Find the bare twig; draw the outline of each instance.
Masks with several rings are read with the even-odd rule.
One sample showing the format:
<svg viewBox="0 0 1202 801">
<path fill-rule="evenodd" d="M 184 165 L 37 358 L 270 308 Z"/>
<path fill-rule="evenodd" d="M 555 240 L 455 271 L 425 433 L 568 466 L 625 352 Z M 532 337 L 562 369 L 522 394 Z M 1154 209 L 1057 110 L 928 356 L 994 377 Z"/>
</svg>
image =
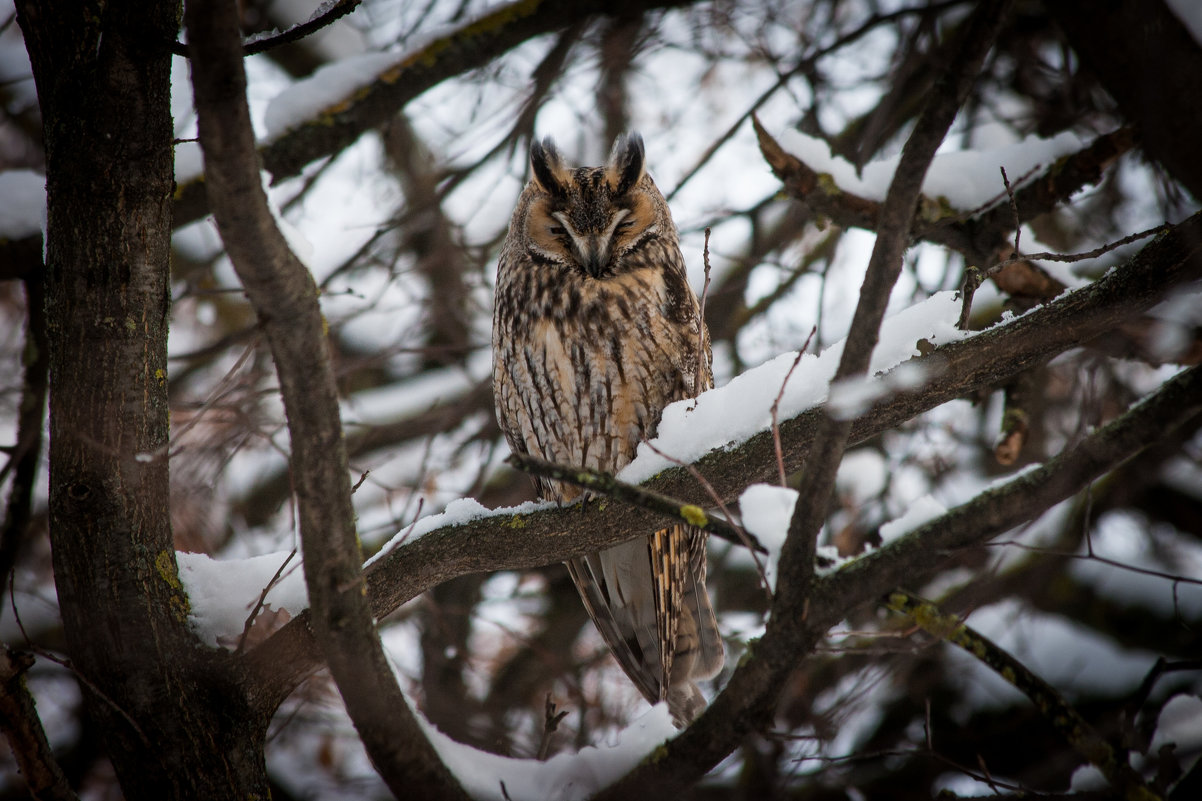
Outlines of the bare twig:
<svg viewBox="0 0 1202 801">
<path fill-rule="evenodd" d="M 779 473 L 780 485 L 783 487 L 787 486 L 787 475 L 784 463 L 783 450 L 781 444 L 778 415 L 780 403 L 783 397 L 785 390 L 792 375 L 809 346 L 816 332 L 816 326 L 813 326 L 805 342 L 799 350 L 784 379 L 771 407 L 771 427 L 774 449 Z"/>
<path fill-rule="evenodd" d="M 993 265 L 985 273 L 985 277 L 992 276 L 1005 267 L 1018 262 L 1040 260 L 1063 262 L 1076 262 L 1095 258 L 1144 238 L 1161 234 L 1171 230 L 1173 226 L 1167 223 L 1132 234 L 1089 251 L 1071 254 L 1066 254 L 1043 252 L 1021 255 L 1015 255 Z"/>
<path fill-rule="evenodd" d="M 266 597 L 270 591 L 279 581 L 286 567 L 297 554 L 295 547 L 285 559 L 262 590 L 256 603 L 244 623 L 244 628 L 235 652 L 237 655 L 242 653 L 255 620 L 264 605 Z"/>
<path fill-rule="evenodd" d="M 644 488 L 617 480 L 612 475 L 591 469 L 564 466 L 531 455 L 513 452 L 507 460 L 515 468 L 531 474 L 560 481 L 676 519 L 738 545 L 743 545 L 754 552 L 768 553 L 754 536 L 740 530 L 730 522 L 730 518 L 724 519 L 709 515 L 699 506 L 682 502 Z"/>
<path fill-rule="evenodd" d="M 711 229 L 707 226 L 704 231 L 703 259 L 704 269 L 704 282 L 699 304 L 698 338 L 697 349 L 697 366 L 694 378 L 694 397 L 698 396 L 707 388 L 709 383 L 706 379 L 709 372 L 706 346 L 707 332 L 705 321 L 706 302 L 711 281 L 711 269 L 709 247 Z"/>
<path fill-rule="evenodd" d="M 647 446 L 655 453 L 684 469 L 700 484 L 709 497 L 710 501 L 714 503 L 727 520 L 731 522 L 741 544 L 751 552 L 752 558 L 769 606 L 772 599 L 772 586 L 767 577 L 766 571 L 757 554 L 766 552 L 752 535 L 741 525 L 734 522 L 736 518 L 731 514 L 725 502 L 709 481 L 704 477 L 696 467 L 662 451 L 650 441 L 646 441 Z"/>
<path fill-rule="evenodd" d="M 362 0 L 340 0 L 325 11 L 303 23 L 298 24 L 278 34 L 245 43 L 242 47 L 244 57 L 265 52 L 285 44 L 293 43 L 313 34 L 352 12 L 361 4 Z M 188 46 L 182 42 L 174 41 L 170 48 L 173 54 L 185 57 L 189 56 Z"/>
<path fill-rule="evenodd" d="M 1004 166 L 999 166 L 1006 193 L 1014 218 L 1014 223 L 1015 229 L 1013 250 L 1016 257 L 1020 252 L 1021 218 L 1019 214 L 1017 205 L 1012 187 L 1009 180 Z"/>
<path fill-rule="evenodd" d="M 552 694 L 548 692 L 545 700 L 543 732 L 537 756 L 540 761 L 545 760 L 548 756 L 552 735 L 557 731 L 559 723 L 568 715 L 568 710 L 557 710 L 557 706 L 552 699 Z"/>
</svg>

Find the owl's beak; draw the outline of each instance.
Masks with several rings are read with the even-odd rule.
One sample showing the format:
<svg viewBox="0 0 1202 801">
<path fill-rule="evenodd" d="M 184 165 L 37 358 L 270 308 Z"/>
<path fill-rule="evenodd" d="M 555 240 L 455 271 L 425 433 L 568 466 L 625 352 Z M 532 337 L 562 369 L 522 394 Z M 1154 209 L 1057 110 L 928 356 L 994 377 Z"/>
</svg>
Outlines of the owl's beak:
<svg viewBox="0 0 1202 801">
<path fill-rule="evenodd" d="M 607 268 L 609 260 L 609 251 L 608 242 L 602 240 L 598 237 L 589 237 L 581 254 L 582 261 L 588 274 L 594 278 L 600 278 Z"/>
</svg>

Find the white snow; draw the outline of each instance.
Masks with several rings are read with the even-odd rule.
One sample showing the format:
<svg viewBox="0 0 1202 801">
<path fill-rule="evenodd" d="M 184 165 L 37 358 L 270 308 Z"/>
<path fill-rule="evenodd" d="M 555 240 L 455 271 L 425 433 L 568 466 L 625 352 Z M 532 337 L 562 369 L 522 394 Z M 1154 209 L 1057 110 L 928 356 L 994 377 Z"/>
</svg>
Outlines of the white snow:
<svg viewBox="0 0 1202 801">
<path fill-rule="evenodd" d="M 904 534 L 914 530 L 946 513 L 947 509 L 938 501 L 928 494 L 921 497 L 907 507 L 902 515 L 881 525 L 880 532 L 882 542 L 886 543 Z"/>
<path fill-rule="evenodd" d="M 552 799 L 570 801 L 587 798 L 627 773 L 645 757 L 677 734 L 665 704 L 658 704 L 621 731 L 613 745 L 586 747 L 575 753 L 560 753 L 545 761 L 508 758 L 478 750 L 454 741 L 418 717 L 444 763 L 459 780 L 472 798 L 503 801 L 507 798 L 513 801 Z"/>
<path fill-rule="evenodd" d="M 1065 131 L 1050 140 L 1032 136 L 1012 144 L 985 151 L 966 150 L 937 153 L 928 170 L 923 185 L 923 193 L 933 199 L 944 198 L 955 208 L 965 210 L 975 208 L 1004 195 L 1005 189 L 999 167 L 1005 167 L 1012 186 L 1017 186 L 1020 178 L 1035 169 L 1048 166 L 1060 157 L 1081 150 L 1086 144 L 1075 134 Z M 826 142 L 789 128 L 774 136 L 785 151 L 791 153 L 816 172 L 829 174 L 839 189 L 873 200 L 883 201 L 897 167 L 899 156 L 867 163 L 859 175 L 851 163 L 832 154 Z"/>
<path fill-rule="evenodd" d="M 315 111 L 346 101 L 353 92 L 374 82 L 383 71 L 403 58 L 399 54 L 374 52 L 350 57 L 323 66 L 307 78 L 289 86 L 277 95 L 268 105 L 265 113 L 266 141 L 272 141 L 288 130 L 315 117 Z"/>
<path fill-rule="evenodd" d="M 740 515 L 745 529 L 759 540 L 768 552 L 765 565 L 765 575 L 771 588 L 775 591 L 777 570 L 782 547 L 785 541 L 798 495 L 797 491 L 789 488 L 763 484 L 753 484 L 742 493 L 739 500 Z"/>
<path fill-rule="evenodd" d="M 419 519 L 410 526 L 399 532 L 372 557 L 367 560 L 365 567 L 381 558 L 403 542 L 415 539 L 430 531 L 447 526 L 461 525 L 484 517 L 505 517 L 533 512 L 541 509 L 554 507 L 554 503 L 541 503 L 527 502 L 518 506 L 501 508 L 490 510 L 472 498 L 460 498 L 447 504 L 443 512 L 429 515 Z"/>
<path fill-rule="evenodd" d="M 859 507 L 886 491 L 890 478 L 888 466 L 880 453 L 870 448 L 859 448 L 846 452 L 838 469 L 836 480 L 837 492 Z"/>
<path fill-rule="evenodd" d="M 0 198 L 4 198 L 0 205 L 0 239 L 20 239 L 41 233 L 46 212 L 45 175 L 26 169 L 0 171 Z"/>
<path fill-rule="evenodd" d="M 1170 699 L 1162 709 L 1149 751 L 1154 755 L 1163 746 L 1171 743 L 1177 746 L 1177 754 L 1183 757 L 1182 771 L 1188 772 L 1197 760 L 1199 752 L 1202 748 L 1202 698 L 1196 695 L 1186 695 L 1182 694 Z"/>
<path fill-rule="evenodd" d="M 732 379 L 726 386 L 705 393 L 696 400 L 680 401 L 666 408 L 653 444 L 664 456 L 641 443 L 635 459 L 619 473 L 619 479 L 637 484 L 674 465 L 668 456 L 691 463 L 715 447 L 734 446 L 771 425 L 771 407 L 793 365 L 797 352 L 785 353 Z M 918 341 L 924 339 L 935 345 L 965 338 L 969 334 L 956 328 L 961 306 L 955 292 L 945 290 L 884 320 L 869 370 L 871 374 L 886 371 L 919 354 Z M 828 386 L 842 355 L 844 341 L 837 342 L 818 356 L 804 354 L 790 376 L 779 406 L 778 419 L 784 420 L 826 400 Z M 875 380 L 889 387 L 913 384 L 914 372 Z"/>
<path fill-rule="evenodd" d="M 276 552 L 243 559 L 218 560 L 201 553 L 176 552 L 179 576 L 190 601 L 189 621 L 200 638 L 210 646 L 237 644 L 249 615 L 256 605 L 263 590 L 284 563 L 290 552 Z M 270 611 L 284 610 L 293 617 L 308 607 L 308 601 L 299 553 L 294 556 L 266 597 L 264 603 L 270 605 Z"/>
</svg>

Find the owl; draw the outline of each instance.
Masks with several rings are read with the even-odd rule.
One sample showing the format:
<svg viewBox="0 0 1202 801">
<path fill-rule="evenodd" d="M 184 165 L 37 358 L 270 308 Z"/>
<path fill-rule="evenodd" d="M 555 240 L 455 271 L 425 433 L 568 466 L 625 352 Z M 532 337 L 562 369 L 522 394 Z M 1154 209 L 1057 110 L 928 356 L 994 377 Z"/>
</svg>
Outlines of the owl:
<svg viewBox="0 0 1202 801">
<path fill-rule="evenodd" d="M 675 401 L 692 397 L 712 384 L 710 345 L 696 296 L 687 282 L 685 264 L 667 202 L 645 170 L 643 139 L 636 134 L 619 138 L 605 167 L 570 168 L 549 139 L 531 144 L 531 177 L 514 211 L 499 261 L 493 321 L 493 384 L 498 420 L 512 450 L 570 466 L 581 466 L 612 473 L 630 463 L 640 441 L 654 436 L 663 408 Z M 637 540 L 569 561 L 566 565 L 590 616 L 618 663 L 650 703 L 666 701 L 676 726 L 683 727 L 705 707 L 705 699 L 695 682 L 714 676 L 723 664 L 723 647 L 706 589 L 706 540 L 701 530 L 676 524 Z M 536 479 L 541 498 L 569 503 L 581 494 L 578 488 L 551 480 Z"/>
</svg>

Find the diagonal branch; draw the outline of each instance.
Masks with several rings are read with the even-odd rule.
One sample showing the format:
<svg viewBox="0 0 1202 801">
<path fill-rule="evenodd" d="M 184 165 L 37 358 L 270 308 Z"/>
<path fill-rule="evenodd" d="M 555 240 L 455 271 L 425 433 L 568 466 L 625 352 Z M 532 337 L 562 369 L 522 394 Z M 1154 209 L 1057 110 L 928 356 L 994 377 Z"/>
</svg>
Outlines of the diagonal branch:
<svg viewBox="0 0 1202 801">
<path fill-rule="evenodd" d="M 728 520 L 708 514 L 697 504 L 685 503 L 645 488 L 623 482 L 606 473 L 585 468 L 566 467 L 528 454 L 512 453 L 508 461 L 524 472 L 574 485 L 594 493 L 610 497 L 688 524 L 740 546 L 762 553 L 768 552 L 752 534 L 740 531 Z"/>
<path fill-rule="evenodd" d="M 37 712 L 35 701 L 25 682 L 25 673 L 33 665 L 34 659 L 30 654 L 16 652 L 0 645 L 0 727 L 5 733 L 20 772 L 24 778 L 32 797 L 41 801 L 78 801 L 78 797 L 71 788 L 67 778 L 51 750 Z"/>
<path fill-rule="evenodd" d="M 892 610 L 908 616 L 922 629 L 965 650 L 1029 698 L 1052 727 L 1085 758 L 1101 771 L 1114 788 L 1125 798 L 1137 798 L 1152 801 L 1159 798 L 1145 784 L 1128 762 L 1119 760 L 1113 747 L 1055 688 L 1032 671 L 1019 659 L 953 615 L 943 612 L 938 606 L 903 590 L 897 590 L 889 594 L 886 604 Z"/>
<path fill-rule="evenodd" d="M 997 0 L 980 5 L 968 21 L 951 67 L 937 82 L 904 147 L 879 214 L 876 237 L 844 349 L 832 383 L 864 375 L 879 337 L 879 330 L 890 295 L 900 274 L 921 189 L 929 165 L 977 77 L 1010 6 L 1010 0 Z M 781 555 L 777 596 L 771 620 L 782 621 L 803 610 L 813 576 L 816 541 L 834 488 L 836 471 L 851 434 L 851 421 L 827 415 L 821 419 L 810 457 L 805 461 L 799 483 L 803 491 L 798 498 Z"/>
<path fill-rule="evenodd" d="M 423 798 L 466 798 L 420 729 L 390 669 L 373 622 L 365 592 L 337 394 L 316 286 L 306 267 L 293 255 L 269 210 L 262 185 L 249 114 L 235 5 L 227 0 L 190 0 L 185 11 L 201 143 L 204 151 L 208 193 L 223 241 L 269 342 L 278 373 L 290 431 L 292 475 L 296 491 L 307 589 L 312 607 L 312 630 L 375 767 L 395 794 Z"/>
</svg>

